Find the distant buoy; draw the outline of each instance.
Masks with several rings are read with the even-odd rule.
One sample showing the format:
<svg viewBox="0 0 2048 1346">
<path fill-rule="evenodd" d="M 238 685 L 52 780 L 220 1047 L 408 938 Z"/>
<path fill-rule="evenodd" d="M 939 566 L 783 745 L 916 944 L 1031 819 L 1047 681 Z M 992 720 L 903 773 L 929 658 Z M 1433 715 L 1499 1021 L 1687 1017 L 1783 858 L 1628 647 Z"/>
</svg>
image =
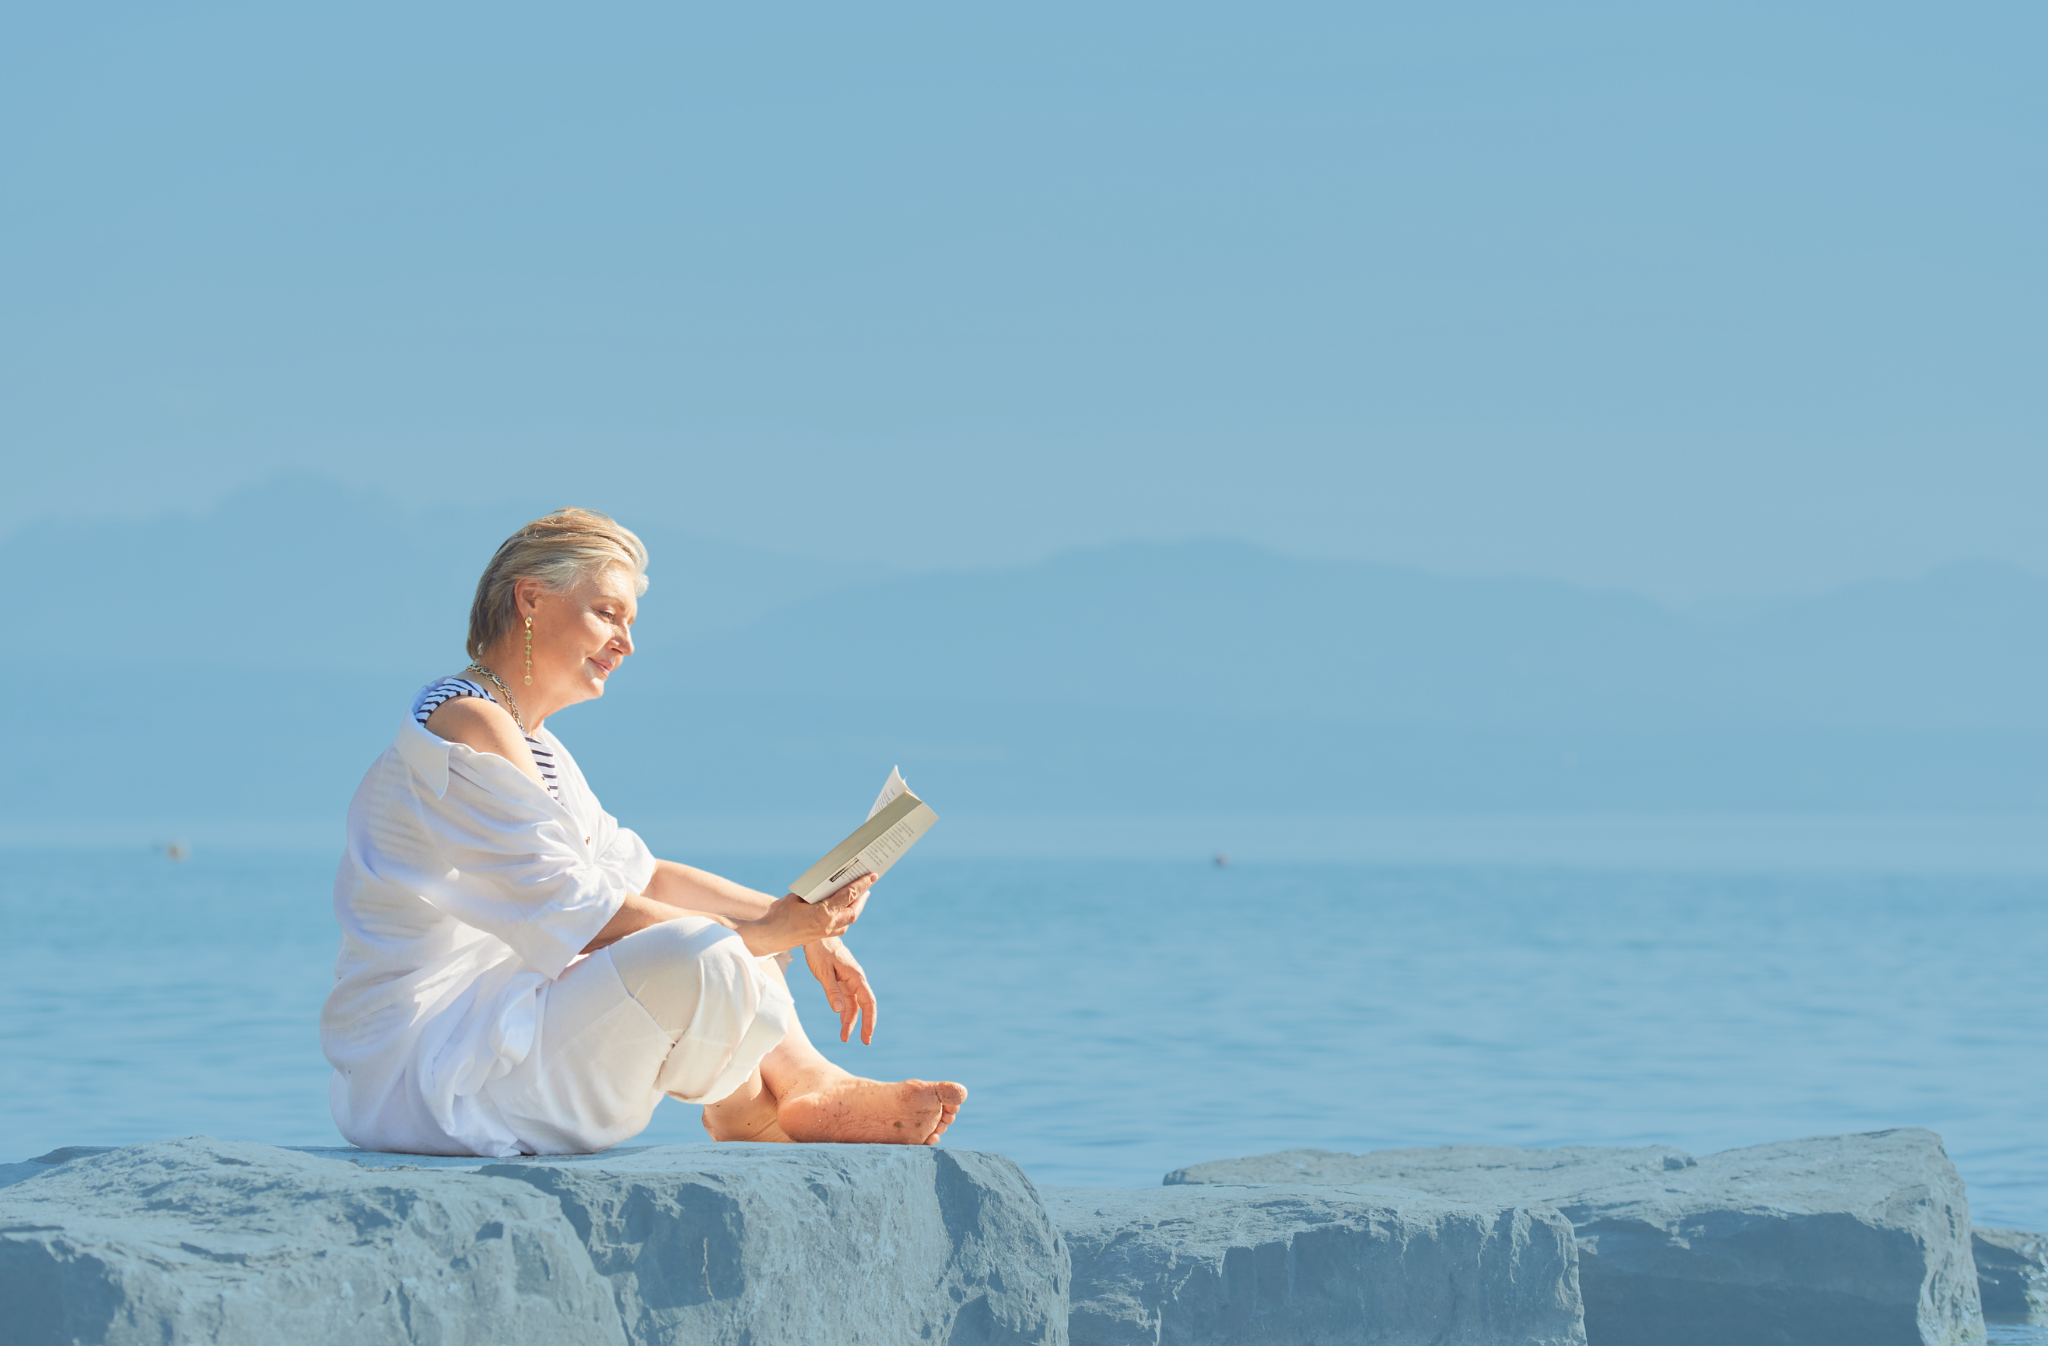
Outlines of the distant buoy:
<svg viewBox="0 0 2048 1346">
<path fill-rule="evenodd" d="M 1214 856 L 1214 863 L 1217 868 L 1225 868 L 1229 866 L 1231 862 L 1228 853 L 1220 852 Z"/>
<path fill-rule="evenodd" d="M 189 850 L 183 841 L 173 841 L 163 848 L 164 855 L 170 860 L 176 862 L 181 862 L 188 858 Z"/>
</svg>

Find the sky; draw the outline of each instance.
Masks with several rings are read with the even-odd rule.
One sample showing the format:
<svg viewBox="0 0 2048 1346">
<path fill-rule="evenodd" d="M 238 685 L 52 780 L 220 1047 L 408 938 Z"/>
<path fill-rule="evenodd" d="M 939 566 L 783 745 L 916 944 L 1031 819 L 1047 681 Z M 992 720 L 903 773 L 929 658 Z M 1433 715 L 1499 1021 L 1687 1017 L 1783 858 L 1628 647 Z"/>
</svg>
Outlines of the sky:
<svg viewBox="0 0 2048 1346">
<path fill-rule="evenodd" d="M 0 530 L 40 516 L 137 516 L 206 506 L 282 470 L 308 471 L 422 506 L 560 499 L 714 538 L 911 569 L 1006 564 L 1124 538 L 1237 537 L 1302 554 L 1570 580 L 1676 599 L 1807 590 L 1981 557 L 2048 573 L 2048 250 L 2043 249 L 2046 10 L 2036 4 L 1296 4 L 822 5 L 13 5 L 0 24 L 0 445 L 8 465 Z"/>
</svg>

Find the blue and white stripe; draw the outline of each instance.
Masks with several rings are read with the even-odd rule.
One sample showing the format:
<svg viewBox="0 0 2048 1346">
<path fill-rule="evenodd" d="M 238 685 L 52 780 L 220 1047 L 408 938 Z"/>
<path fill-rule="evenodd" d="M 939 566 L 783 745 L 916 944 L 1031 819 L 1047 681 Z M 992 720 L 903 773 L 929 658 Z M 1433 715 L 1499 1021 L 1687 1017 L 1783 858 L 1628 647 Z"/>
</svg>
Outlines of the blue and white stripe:
<svg viewBox="0 0 2048 1346">
<path fill-rule="evenodd" d="M 461 677 L 448 677 L 430 685 L 422 691 L 413 704 L 412 715 L 415 721 L 424 728 L 433 711 L 449 700 L 469 695 L 494 702 L 490 693 L 479 683 Z M 530 734 L 524 736 L 547 791 L 559 802 L 561 798 L 556 765 L 552 751 Z"/>
</svg>

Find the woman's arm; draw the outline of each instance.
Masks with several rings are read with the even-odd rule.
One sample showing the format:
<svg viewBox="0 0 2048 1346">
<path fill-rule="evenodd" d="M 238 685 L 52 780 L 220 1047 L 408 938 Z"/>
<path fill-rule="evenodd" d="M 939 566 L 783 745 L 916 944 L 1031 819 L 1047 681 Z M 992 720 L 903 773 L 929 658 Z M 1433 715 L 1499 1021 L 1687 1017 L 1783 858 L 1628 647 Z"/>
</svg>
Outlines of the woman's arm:
<svg viewBox="0 0 2048 1346">
<path fill-rule="evenodd" d="M 702 916 L 738 932 L 750 952 L 758 956 L 777 953 L 837 936 L 857 920 L 874 877 L 864 876 L 813 905 L 791 894 L 775 900 L 710 875 L 662 860 L 658 866 L 711 879 L 728 891 L 663 884 L 660 867 L 645 893 L 630 896 L 582 952 L 591 953 L 641 929 L 686 916 Z M 701 892 L 708 900 L 756 913 L 750 916 L 733 916 L 724 911 L 678 905 L 653 895 L 658 891 L 669 897 L 682 898 Z"/>
<path fill-rule="evenodd" d="M 667 860 L 657 860 L 655 872 L 645 891 L 647 897 L 687 911 L 737 920 L 759 920 L 777 900 L 767 893 L 756 891 L 712 873 Z"/>
</svg>

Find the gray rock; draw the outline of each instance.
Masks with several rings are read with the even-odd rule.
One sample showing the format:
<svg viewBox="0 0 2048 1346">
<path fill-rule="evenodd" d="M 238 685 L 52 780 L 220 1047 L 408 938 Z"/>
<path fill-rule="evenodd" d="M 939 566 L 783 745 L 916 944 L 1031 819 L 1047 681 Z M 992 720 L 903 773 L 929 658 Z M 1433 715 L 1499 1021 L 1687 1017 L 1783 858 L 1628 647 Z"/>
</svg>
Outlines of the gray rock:
<svg viewBox="0 0 2048 1346">
<path fill-rule="evenodd" d="M 286 1148 L 293 1152 L 348 1163 L 367 1169 L 417 1170 L 421 1169 L 477 1171 L 485 1165 L 501 1161 L 474 1156 L 425 1155 L 396 1152 L 369 1151 L 353 1147 L 316 1147 L 294 1146 Z"/>
<path fill-rule="evenodd" d="M 293 1152 L 343 1160 L 365 1167 L 397 1168 L 442 1167 L 476 1169 L 487 1161 L 471 1157 L 424 1156 L 379 1153 L 347 1147 L 281 1147 Z M 75 1160 L 111 1152 L 116 1146 L 67 1146 L 20 1163 L 0 1163 L 0 1188 L 54 1171 Z"/>
<path fill-rule="evenodd" d="M 4 1188 L 33 1177 L 41 1176 L 53 1171 L 51 1167 L 31 1161 L 0 1164 L 0 1188 Z"/>
<path fill-rule="evenodd" d="M 635 1344 L 726 1343 L 750 1346 L 838 1341 L 1008 1343 L 1066 1346 L 1069 1267 L 1067 1252 L 1031 1183 L 1003 1156 L 925 1147 L 707 1144 L 485 1166 L 483 1177 L 526 1183 L 560 1202 L 600 1273 L 610 1278 L 629 1337 Z"/>
<path fill-rule="evenodd" d="M 1409 1187 L 1461 1201 L 1498 1201 L 1509 1191 L 1519 1200 L 1558 1205 L 1586 1190 L 1695 1168 L 1697 1160 L 1674 1147 L 1566 1147 L 1538 1150 L 1490 1146 L 1446 1146 L 1352 1154 L 1318 1150 L 1293 1150 L 1249 1158 L 1200 1164 L 1166 1174 L 1163 1185 L 1273 1183 Z"/>
<path fill-rule="evenodd" d="M 25 1162 L 0 1164 L 0 1189 L 33 1177 L 43 1175 L 75 1159 L 108 1152 L 112 1147 L 88 1146 L 63 1147 Z"/>
<path fill-rule="evenodd" d="M 86 1145 L 61 1147 L 37 1157 L 29 1162 L 51 1166 L 64 1164 L 80 1158 L 90 1157 L 111 1152 L 116 1147 Z"/>
<path fill-rule="evenodd" d="M 1972 1246 L 1984 1314 L 1987 1321 L 2012 1324 L 2048 1323 L 2048 1236 L 2026 1231 L 1977 1227 L 1972 1229 Z"/>
<path fill-rule="evenodd" d="M 161 1344 L 390 1343 L 581 1343 L 625 1345 L 613 1298 L 557 1203 L 527 1185 L 465 1174 L 366 1171 L 268 1146 L 200 1137 L 134 1146 L 70 1161 L 0 1192 L 0 1304 L 6 1305 L 6 1341 L 22 1346 Z"/>
<path fill-rule="evenodd" d="M 1049 1188 L 1042 1192 L 1074 1261 L 1070 1327 L 1073 1346 L 1192 1346 L 1196 1343 L 1337 1346 L 1341 1343 L 1578 1346 L 1585 1341 L 1570 1224 L 1555 1210 L 1457 1204 L 1410 1191 L 1350 1188 L 1187 1186 L 1155 1189 Z"/>
<path fill-rule="evenodd" d="M 0 1193 L 0 1336 L 11 1346 L 348 1342 L 348 1346 L 573 1343 L 577 1346 L 844 1341 L 1066 1344 L 1067 1250 L 1027 1178 L 1003 1156 L 906 1146 L 674 1146 L 514 1161 L 283 1148 L 196 1138 L 102 1152 L 59 1152 L 17 1167 L 35 1172 Z"/>
<path fill-rule="evenodd" d="M 1492 1147 L 1449 1147 L 1352 1155 L 1299 1151 L 1196 1166 L 1167 1175 L 1168 1184 L 1263 1181 L 1338 1184 L 1399 1184 L 1453 1199 L 1554 1204 L 1575 1225 L 1590 1346 L 1726 1346 L 1730 1343 L 1795 1343 L 1805 1346 L 1955 1346 L 1983 1339 L 1964 1185 L 1933 1132 L 1908 1129 L 1768 1144 L 1692 1159 L 1666 1148 L 1518 1151 Z"/>
</svg>

